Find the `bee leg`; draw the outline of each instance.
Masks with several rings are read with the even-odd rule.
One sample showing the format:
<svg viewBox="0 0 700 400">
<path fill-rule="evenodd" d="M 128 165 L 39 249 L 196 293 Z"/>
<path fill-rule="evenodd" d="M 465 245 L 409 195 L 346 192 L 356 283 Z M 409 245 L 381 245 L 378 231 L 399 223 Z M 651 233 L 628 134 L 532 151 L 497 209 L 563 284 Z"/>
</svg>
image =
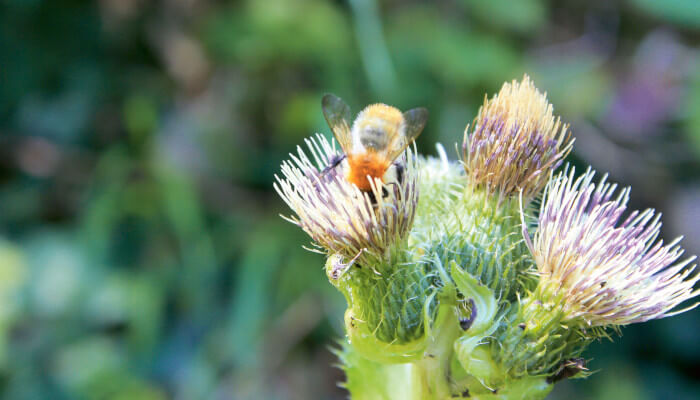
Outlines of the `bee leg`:
<svg viewBox="0 0 700 400">
<path fill-rule="evenodd" d="M 387 189 L 388 184 L 382 186 L 382 197 L 384 198 L 388 197 L 389 193 L 389 191 Z M 394 184 L 393 181 L 392 183 L 388 183 L 390 184 Z"/>
<path fill-rule="evenodd" d="M 366 192 L 365 192 L 368 196 L 373 207 L 376 207 L 378 204 L 378 202 L 375 195 L 373 191 L 368 191 Z M 384 188 L 382 188 L 382 190 L 384 193 Z M 381 194 L 383 195 L 383 193 Z"/>
<path fill-rule="evenodd" d="M 329 165 L 324 168 L 320 173 L 315 170 L 307 172 L 307 176 L 314 176 L 320 179 L 320 181 L 326 183 L 334 179 L 337 174 L 334 170 L 346 157 L 344 154 L 342 155 L 335 154 L 337 155 L 332 156 L 330 160 Z M 314 185 L 317 191 L 319 191 L 319 183 L 314 180 Z M 332 172 L 334 174 L 328 174 Z"/>
<path fill-rule="evenodd" d="M 393 166 L 394 165 L 396 169 L 396 179 L 399 185 L 402 184 L 405 177 L 405 169 L 404 165 L 398 162 L 394 162 Z"/>
<path fill-rule="evenodd" d="M 388 182 L 383 185 L 381 189 L 382 191 L 381 195 L 383 199 L 389 197 L 390 193 L 388 187 L 393 185 L 393 191 L 395 196 L 396 196 L 400 199 L 401 194 L 400 189 L 400 185 L 395 182 Z M 371 192 L 367 192 L 373 205 L 377 205 L 377 200 L 374 192 L 370 191 Z"/>
<path fill-rule="evenodd" d="M 386 183 L 382 185 L 381 190 L 381 198 L 383 199 L 388 197 L 390 193 L 389 194 L 388 187 L 390 185 L 396 185 L 395 181 L 394 182 Z M 370 191 L 365 192 L 369 197 L 371 204 L 376 207 L 378 204 L 378 200 L 374 192 L 370 190 Z"/>
<path fill-rule="evenodd" d="M 392 164 L 395 176 L 395 181 L 384 182 L 384 183 L 381 189 L 382 190 L 381 194 L 382 198 L 388 197 L 390 193 L 389 190 L 389 186 L 393 186 L 391 190 L 393 190 L 394 195 L 400 197 L 400 189 L 404 179 L 405 179 L 405 169 L 404 165 L 397 161 Z M 376 204 L 376 200 L 372 192 L 371 197 L 374 203 Z"/>
<path fill-rule="evenodd" d="M 344 154 L 340 155 L 336 155 L 331 158 L 330 162 L 331 163 L 320 172 L 322 176 L 329 172 L 338 166 L 346 157 L 346 156 L 347 155 Z"/>
<path fill-rule="evenodd" d="M 393 184 L 395 184 L 395 194 L 400 198 L 401 193 L 400 188 L 400 187 L 403 183 L 405 178 L 405 168 L 404 164 L 397 162 L 394 163 L 394 164 L 396 168 L 396 178 L 397 182 Z"/>
</svg>

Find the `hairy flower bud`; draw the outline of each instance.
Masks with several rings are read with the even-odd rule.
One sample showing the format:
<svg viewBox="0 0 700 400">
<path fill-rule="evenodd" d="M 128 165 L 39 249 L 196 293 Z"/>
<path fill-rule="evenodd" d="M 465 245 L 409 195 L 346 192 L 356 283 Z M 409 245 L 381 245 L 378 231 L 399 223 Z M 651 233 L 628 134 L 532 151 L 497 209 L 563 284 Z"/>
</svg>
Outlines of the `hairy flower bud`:
<svg viewBox="0 0 700 400">
<path fill-rule="evenodd" d="M 561 123 L 560 119 L 553 116 L 552 107 L 548 102 L 545 95 L 538 91 L 526 74 L 521 82 L 505 83 L 498 94 L 491 99 L 485 101 L 471 127 L 467 126 L 462 147 L 464 166 L 471 184 L 477 186 L 484 186 L 489 193 L 508 197 L 522 190 L 524 198 L 531 199 L 545 186 L 550 171 L 556 167 L 571 149 L 573 141 L 567 131 L 568 126 Z"/>
</svg>

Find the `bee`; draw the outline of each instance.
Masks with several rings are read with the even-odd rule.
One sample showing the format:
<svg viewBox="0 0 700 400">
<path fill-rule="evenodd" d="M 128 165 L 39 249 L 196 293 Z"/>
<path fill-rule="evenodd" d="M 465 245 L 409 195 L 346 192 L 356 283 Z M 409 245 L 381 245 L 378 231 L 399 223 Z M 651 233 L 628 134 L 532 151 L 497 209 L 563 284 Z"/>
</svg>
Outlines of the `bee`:
<svg viewBox="0 0 700 400">
<path fill-rule="evenodd" d="M 342 148 L 344 155 L 333 161 L 327 169 L 334 168 L 344 161 L 346 161 L 345 178 L 364 192 L 371 192 L 371 179 L 379 178 L 385 183 L 389 180 L 388 171 L 393 166 L 397 180 L 401 182 L 403 167 L 394 161 L 422 132 L 428 117 L 428 110 L 422 107 L 412 109 L 403 113 L 394 107 L 379 103 L 368 106 L 358 114 L 351 126 L 351 112 L 349 106 L 340 98 L 331 94 L 326 94 L 321 101 L 324 116 L 336 139 Z"/>
</svg>

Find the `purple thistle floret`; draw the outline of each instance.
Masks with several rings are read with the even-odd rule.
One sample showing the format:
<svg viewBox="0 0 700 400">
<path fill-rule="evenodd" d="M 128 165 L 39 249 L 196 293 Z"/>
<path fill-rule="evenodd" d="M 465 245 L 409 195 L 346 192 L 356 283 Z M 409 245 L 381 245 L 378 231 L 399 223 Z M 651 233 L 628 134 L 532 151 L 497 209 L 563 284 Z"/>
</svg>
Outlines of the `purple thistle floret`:
<svg viewBox="0 0 700 400">
<path fill-rule="evenodd" d="M 297 155 L 290 154 L 291 160 L 284 161 L 281 168 L 283 177 L 276 176 L 275 190 L 297 215 L 284 218 L 302 228 L 313 240 L 315 245 L 331 254 L 340 254 L 346 261 L 358 259 L 365 265 L 375 265 L 392 256 L 388 253 L 394 244 L 406 238 L 411 228 L 418 198 L 415 158 L 410 150 L 400 158 L 405 165 L 405 178 L 402 182 L 386 185 L 378 178 L 372 182 L 372 192 L 363 192 L 344 178 L 345 163 L 330 167 L 339 156 L 333 144 L 321 135 L 305 140 L 312 159 L 299 146 Z"/>
<path fill-rule="evenodd" d="M 695 272 L 694 257 L 679 261 L 683 251 L 678 244 L 679 238 L 664 246 L 662 240 L 657 240 L 661 226 L 660 215 L 649 209 L 641 212 L 633 211 L 623 219 L 629 196 L 629 187 L 616 193 L 617 185 L 606 183 L 605 175 L 598 184 L 592 182 L 595 172 L 589 169 L 581 178 L 574 179 L 574 169 L 552 179 L 546 190 L 539 217 L 539 227 L 532 241 L 526 235 L 526 240 L 535 259 L 540 276 L 539 293 L 552 299 L 562 298 L 566 320 L 580 319 L 590 326 L 623 325 L 671 316 L 694 308 L 698 302 L 682 310 L 672 311 L 681 303 L 696 296 L 699 291 L 693 289 L 700 276 Z"/>
<path fill-rule="evenodd" d="M 573 142 L 567 130 L 567 126 L 553 116 L 552 109 L 545 96 L 538 91 L 526 75 L 521 82 L 506 83 L 495 97 L 484 102 L 473 124 L 473 131 L 469 133 L 469 125 L 465 131 L 465 138 L 462 146 L 464 167 L 472 185 L 484 187 L 490 193 L 496 193 L 501 196 L 508 196 L 518 193 L 522 190 L 525 198 L 530 199 L 540 192 L 546 183 L 547 173 L 557 166 L 570 150 Z"/>
</svg>

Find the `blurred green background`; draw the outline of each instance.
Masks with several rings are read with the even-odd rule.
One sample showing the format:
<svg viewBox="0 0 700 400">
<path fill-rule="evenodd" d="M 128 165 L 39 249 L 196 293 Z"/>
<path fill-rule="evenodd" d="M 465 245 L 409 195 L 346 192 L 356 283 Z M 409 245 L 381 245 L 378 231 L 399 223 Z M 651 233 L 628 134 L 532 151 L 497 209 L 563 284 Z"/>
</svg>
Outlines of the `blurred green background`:
<svg viewBox="0 0 700 400">
<path fill-rule="evenodd" d="M 431 155 L 438 140 L 451 150 L 487 94 L 492 95 L 504 81 L 530 74 L 577 136 L 572 162 L 610 172 L 612 179 L 632 187 L 633 207 L 664 210 L 664 237 L 686 236 L 684 246 L 690 254 L 700 254 L 700 8 L 696 0 L 563 1 L 521 0 L 370 1 L 273 0 L 227 1 L 199 0 L 0 0 L 0 398 L 14 399 L 343 399 L 348 395 L 335 384 L 344 378 L 330 349 L 341 336 L 344 301 L 325 279 L 322 257 L 300 248 L 309 238 L 277 215 L 289 212 L 272 189 L 273 175 L 289 152 L 314 132 L 328 133 L 319 105 L 323 92 L 340 94 L 356 111 L 370 102 L 382 101 L 404 109 L 420 105 L 430 108 L 431 118 L 418 143 L 420 151 Z M 554 389 L 552 399 L 700 399 L 700 311 L 680 316 L 626 328 L 616 343 L 596 342 L 587 354 L 595 375 L 588 380 L 563 382 Z"/>
</svg>

